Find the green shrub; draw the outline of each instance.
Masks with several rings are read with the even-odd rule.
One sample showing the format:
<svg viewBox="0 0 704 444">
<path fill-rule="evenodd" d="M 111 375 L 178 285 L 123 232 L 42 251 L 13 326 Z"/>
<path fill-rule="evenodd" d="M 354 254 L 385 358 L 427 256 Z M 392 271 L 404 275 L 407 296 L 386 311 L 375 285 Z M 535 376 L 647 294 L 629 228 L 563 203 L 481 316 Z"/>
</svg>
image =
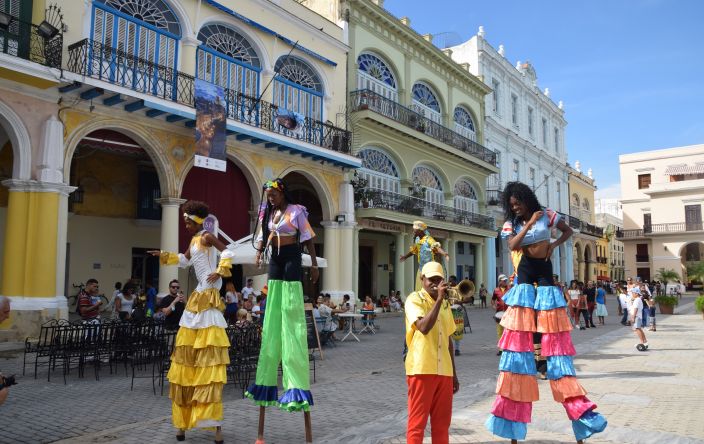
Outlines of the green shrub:
<svg viewBox="0 0 704 444">
<path fill-rule="evenodd" d="M 700 295 L 694 300 L 695 310 L 698 312 L 704 312 L 704 293 L 700 293 Z"/>
<path fill-rule="evenodd" d="M 678 296 L 673 296 L 661 295 L 654 298 L 655 302 L 661 305 L 670 306 L 674 306 L 678 305 Z"/>
</svg>

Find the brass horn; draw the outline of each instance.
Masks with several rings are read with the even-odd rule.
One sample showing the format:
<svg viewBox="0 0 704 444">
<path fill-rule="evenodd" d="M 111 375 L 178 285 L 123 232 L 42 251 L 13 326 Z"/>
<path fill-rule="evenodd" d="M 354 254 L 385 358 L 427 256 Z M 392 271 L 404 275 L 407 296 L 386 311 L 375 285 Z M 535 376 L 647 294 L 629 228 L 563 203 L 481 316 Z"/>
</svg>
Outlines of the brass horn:
<svg viewBox="0 0 704 444">
<path fill-rule="evenodd" d="M 459 284 L 454 287 L 449 287 L 449 298 L 451 303 L 454 304 L 458 302 L 463 302 L 468 301 L 469 298 L 474 295 L 475 291 L 475 286 L 473 282 L 467 279 L 463 279 Z"/>
</svg>

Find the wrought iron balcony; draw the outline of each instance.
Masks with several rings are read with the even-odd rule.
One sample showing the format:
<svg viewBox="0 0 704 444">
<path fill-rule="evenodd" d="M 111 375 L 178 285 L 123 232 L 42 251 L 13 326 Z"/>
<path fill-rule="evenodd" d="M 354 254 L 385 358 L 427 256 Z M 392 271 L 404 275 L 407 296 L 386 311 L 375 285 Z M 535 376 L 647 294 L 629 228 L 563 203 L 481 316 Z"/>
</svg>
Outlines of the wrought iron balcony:
<svg viewBox="0 0 704 444">
<path fill-rule="evenodd" d="M 476 158 L 495 166 L 496 162 L 496 153 L 448 128 L 429 119 L 415 111 L 370 90 L 354 90 L 350 95 L 350 102 L 349 107 L 352 112 L 370 110 L 429 136 Z"/>
<path fill-rule="evenodd" d="M 371 188 L 362 188 L 355 190 L 355 208 L 362 209 L 368 208 L 383 209 L 426 218 L 494 231 L 495 229 L 494 219 L 489 216 L 482 215 L 440 204 L 433 203 L 420 198 Z"/>
<path fill-rule="evenodd" d="M 63 45 L 63 36 L 61 32 L 50 38 L 46 38 L 36 25 L 22 21 L 13 16 L 9 16 L 10 20 L 6 28 L 0 28 L 0 52 L 52 68 L 61 68 Z"/>
<path fill-rule="evenodd" d="M 649 255 L 636 255 L 636 262 L 641 262 L 641 263 L 645 262 L 649 262 Z"/>
<path fill-rule="evenodd" d="M 86 77 L 100 80 L 144 94 L 195 108 L 195 77 L 162 65 L 157 64 L 120 50 L 89 39 L 84 39 L 69 46 L 68 70 Z M 342 153 L 349 154 L 351 137 L 350 132 L 332 125 L 309 118 L 305 118 L 302 131 L 293 132 L 278 123 L 276 118 L 278 107 L 271 103 L 248 96 L 224 87 L 227 117 L 236 121 Z"/>
<path fill-rule="evenodd" d="M 702 231 L 704 228 L 702 222 L 682 222 L 678 223 L 666 223 L 646 225 L 643 230 L 645 234 L 679 233 L 697 231 Z"/>
<path fill-rule="evenodd" d="M 616 238 L 620 239 L 627 238 L 640 238 L 644 237 L 644 230 L 642 229 L 631 229 L 627 230 L 617 230 L 616 233 Z"/>
<path fill-rule="evenodd" d="M 503 191 L 497 190 L 486 190 L 486 199 L 487 205 L 494 206 L 502 206 L 503 202 Z"/>
<path fill-rule="evenodd" d="M 569 226 L 574 229 L 579 230 L 580 233 L 587 234 L 599 237 L 603 237 L 603 228 L 596 226 L 581 220 L 577 217 L 569 215 L 563 213 L 559 213 Z"/>
</svg>

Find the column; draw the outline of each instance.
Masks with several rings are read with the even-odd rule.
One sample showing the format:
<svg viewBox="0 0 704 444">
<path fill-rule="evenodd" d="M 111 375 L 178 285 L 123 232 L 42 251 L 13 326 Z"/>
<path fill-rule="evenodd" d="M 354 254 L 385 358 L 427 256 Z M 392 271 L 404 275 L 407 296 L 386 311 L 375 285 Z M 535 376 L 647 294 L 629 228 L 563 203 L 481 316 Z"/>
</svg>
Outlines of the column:
<svg viewBox="0 0 704 444">
<path fill-rule="evenodd" d="M 172 252 L 178 252 L 178 232 L 180 216 L 179 206 L 187 201 L 184 199 L 169 197 L 165 197 L 155 200 L 161 205 L 162 209 L 160 248 L 162 250 Z M 169 291 L 168 285 L 171 280 L 178 278 L 178 267 L 171 265 L 169 266 L 160 264 L 159 271 L 159 281 L 158 290 L 160 295 L 167 294 Z"/>
<path fill-rule="evenodd" d="M 561 272 L 561 245 L 553 250 L 551 258 L 553 273 L 557 275 L 559 280 L 563 279 Z"/>
<path fill-rule="evenodd" d="M 496 269 L 496 261 L 495 238 L 485 238 L 485 252 L 487 268 L 485 275 L 484 281 L 482 282 L 475 283 L 477 287 L 477 296 L 478 298 L 479 284 L 484 283 L 488 291 L 492 291 L 496 286 L 496 280 L 497 276 Z"/>
<path fill-rule="evenodd" d="M 515 272 L 511 258 L 510 251 L 508 247 L 508 243 L 506 239 L 501 239 L 500 244 L 500 259 L 502 262 L 503 275 L 509 276 Z"/>
<path fill-rule="evenodd" d="M 351 267 L 352 289 L 355 295 L 359 293 L 358 283 L 359 277 L 359 234 L 362 229 L 358 226 L 353 227 L 352 242 L 352 263 Z"/>
<path fill-rule="evenodd" d="M 447 261 L 448 271 L 448 279 L 450 275 L 455 275 L 457 271 L 457 256 L 456 258 L 457 250 L 457 242 L 451 233 L 447 240 L 447 244 L 446 251 L 449 255 L 449 260 Z"/>
<path fill-rule="evenodd" d="M 485 251 L 483 243 L 475 243 L 475 270 L 474 283 L 478 289 L 480 281 L 484 278 L 485 268 Z"/>
<path fill-rule="evenodd" d="M 181 39 L 181 50 L 179 53 L 179 71 L 196 76 L 196 65 L 197 49 L 201 42 L 195 38 L 189 37 L 185 37 Z"/>
<path fill-rule="evenodd" d="M 416 274 L 417 260 L 415 256 L 412 256 L 405 260 L 405 269 L 404 286 L 406 292 L 402 291 L 402 297 L 404 301 L 407 296 L 412 292 L 415 291 L 416 285 Z M 414 236 L 407 234 L 408 238 L 407 248 L 404 254 L 407 253 L 411 246 L 415 241 Z"/>
<path fill-rule="evenodd" d="M 342 295 L 349 294 L 352 301 L 356 297 L 355 284 L 352 273 L 347 271 L 353 269 L 355 262 L 354 260 L 355 254 L 354 252 L 357 234 L 357 226 L 356 222 L 347 221 L 339 223 L 339 249 L 338 253 L 339 259 L 339 273 L 340 275 L 338 289 Z"/>
<path fill-rule="evenodd" d="M 408 250 L 410 246 L 407 244 L 408 234 L 401 232 L 395 234 L 396 254 L 394 258 L 394 289 L 400 292 L 403 298 L 410 291 L 406 277 L 406 269 L 413 265 L 411 261 L 415 258 L 410 258 L 403 262 L 401 262 L 399 258 L 401 254 L 405 254 Z"/>
<path fill-rule="evenodd" d="M 562 274 L 560 277 L 561 280 L 566 282 L 569 284 L 574 278 L 574 270 L 573 263 L 574 265 L 573 252 L 573 243 L 572 239 L 568 239 L 563 245 L 564 251 L 564 256 L 562 265 L 561 270 Z"/>
</svg>

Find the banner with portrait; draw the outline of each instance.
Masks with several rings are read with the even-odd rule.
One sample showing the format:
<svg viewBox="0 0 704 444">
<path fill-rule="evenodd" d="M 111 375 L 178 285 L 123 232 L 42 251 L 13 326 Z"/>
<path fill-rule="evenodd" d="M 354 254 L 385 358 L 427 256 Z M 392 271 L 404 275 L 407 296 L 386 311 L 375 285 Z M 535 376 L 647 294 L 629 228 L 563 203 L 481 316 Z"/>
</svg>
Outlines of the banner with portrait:
<svg viewBox="0 0 704 444">
<path fill-rule="evenodd" d="M 195 106 L 196 110 L 195 155 L 194 166 L 226 172 L 226 120 L 227 116 L 223 88 L 203 80 L 195 79 Z"/>
<path fill-rule="evenodd" d="M 276 122 L 279 127 L 289 132 L 289 135 L 300 139 L 304 137 L 305 118 L 302 114 L 289 110 L 280 108 L 276 112 Z"/>
</svg>

